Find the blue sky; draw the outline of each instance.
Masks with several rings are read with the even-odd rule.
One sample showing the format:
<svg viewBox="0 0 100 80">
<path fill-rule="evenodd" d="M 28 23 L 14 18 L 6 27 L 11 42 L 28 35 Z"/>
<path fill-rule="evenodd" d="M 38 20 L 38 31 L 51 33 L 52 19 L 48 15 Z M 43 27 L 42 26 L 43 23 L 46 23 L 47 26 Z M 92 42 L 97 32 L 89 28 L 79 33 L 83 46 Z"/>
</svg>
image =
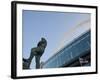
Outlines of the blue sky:
<svg viewBox="0 0 100 80">
<path fill-rule="evenodd" d="M 23 48 L 22 46 L 23 51 L 22 49 L 23 56 L 24 58 L 28 58 L 29 57 L 31 48 L 36 47 L 38 42 L 40 41 L 41 37 L 45 37 L 47 41 L 47 46 L 43 55 L 41 58 L 41 61 L 45 62 L 48 58 L 54 54 L 53 51 L 60 45 L 58 45 L 61 41 L 63 39 L 61 39 L 65 32 L 66 32 L 72 28 L 79 23 L 89 18 L 90 18 L 90 14 L 84 13 L 74 13 L 64 12 L 60 12 L 44 11 L 39 11 L 27 10 L 23 10 L 22 19 L 22 33 L 23 37 L 22 39 L 23 43 L 22 41 Z M 31 65 L 31 68 L 34 68 L 35 65 L 34 58 L 33 61 Z"/>
</svg>

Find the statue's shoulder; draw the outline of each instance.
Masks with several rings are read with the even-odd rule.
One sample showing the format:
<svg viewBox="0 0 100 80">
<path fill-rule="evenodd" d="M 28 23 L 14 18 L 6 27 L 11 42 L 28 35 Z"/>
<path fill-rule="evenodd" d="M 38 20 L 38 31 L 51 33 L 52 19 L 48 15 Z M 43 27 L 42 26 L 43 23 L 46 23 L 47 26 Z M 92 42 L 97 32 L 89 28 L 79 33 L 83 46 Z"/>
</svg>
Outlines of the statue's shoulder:
<svg viewBox="0 0 100 80">
<path fill-rule="evenodd" d="M 31 51 L 36 49 L 38 47 L 33 47 L 35 48 L 31 48 Z"/>
</svg>

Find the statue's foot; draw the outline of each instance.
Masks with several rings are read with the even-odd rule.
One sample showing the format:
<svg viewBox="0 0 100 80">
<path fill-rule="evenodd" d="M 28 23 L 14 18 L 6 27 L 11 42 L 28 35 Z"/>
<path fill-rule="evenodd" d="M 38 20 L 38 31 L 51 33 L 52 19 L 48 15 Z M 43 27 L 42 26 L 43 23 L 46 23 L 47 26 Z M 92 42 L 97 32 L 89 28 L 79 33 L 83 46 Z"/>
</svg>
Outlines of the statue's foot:
<svg viewBox="0 0 100 80">
<path fill-rule="evenodd" d="M 30 60 L 26 59 L 23 58 L 24 63 L 25 62 L 30 62 L 28 61 Z"/>
</svg>

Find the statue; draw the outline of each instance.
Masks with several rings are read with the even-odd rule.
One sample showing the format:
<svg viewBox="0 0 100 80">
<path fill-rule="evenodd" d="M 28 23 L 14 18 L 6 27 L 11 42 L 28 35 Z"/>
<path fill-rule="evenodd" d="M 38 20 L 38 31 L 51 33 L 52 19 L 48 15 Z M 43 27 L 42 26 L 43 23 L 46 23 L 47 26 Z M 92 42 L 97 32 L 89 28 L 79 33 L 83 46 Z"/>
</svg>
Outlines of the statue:
<svg viewBox="0 0 100 80">
<path fill-rule="evenodd" d="M 39 43 L 38 42 L 37 47 L 31 49 L 30 57 L 28 59 L 24 59 L 23 57 L 23 69 L 29 69 L 30 67 L 31 62 L 34 56 L 35 56 L 36 68 L 36 69 L 40 68 L 40 59 L 44 52 L 47 45 L 47 42 L 45 38 L 41 38 L 41 42 L 40 40 Z"/>
</svg>

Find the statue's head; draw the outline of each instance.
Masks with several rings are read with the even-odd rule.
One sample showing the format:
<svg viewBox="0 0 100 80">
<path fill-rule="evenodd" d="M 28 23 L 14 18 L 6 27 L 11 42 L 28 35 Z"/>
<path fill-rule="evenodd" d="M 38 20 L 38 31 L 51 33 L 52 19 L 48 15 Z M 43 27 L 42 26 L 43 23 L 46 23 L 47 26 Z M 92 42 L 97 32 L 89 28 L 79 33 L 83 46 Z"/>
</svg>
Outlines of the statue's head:
<svg viewBox="0 0 100 80">
<path fill-rule="evenodd" d="M 46 40 L 46 39 L 42 37 L 41 39 L 42 41 Z"/>
</svg>

